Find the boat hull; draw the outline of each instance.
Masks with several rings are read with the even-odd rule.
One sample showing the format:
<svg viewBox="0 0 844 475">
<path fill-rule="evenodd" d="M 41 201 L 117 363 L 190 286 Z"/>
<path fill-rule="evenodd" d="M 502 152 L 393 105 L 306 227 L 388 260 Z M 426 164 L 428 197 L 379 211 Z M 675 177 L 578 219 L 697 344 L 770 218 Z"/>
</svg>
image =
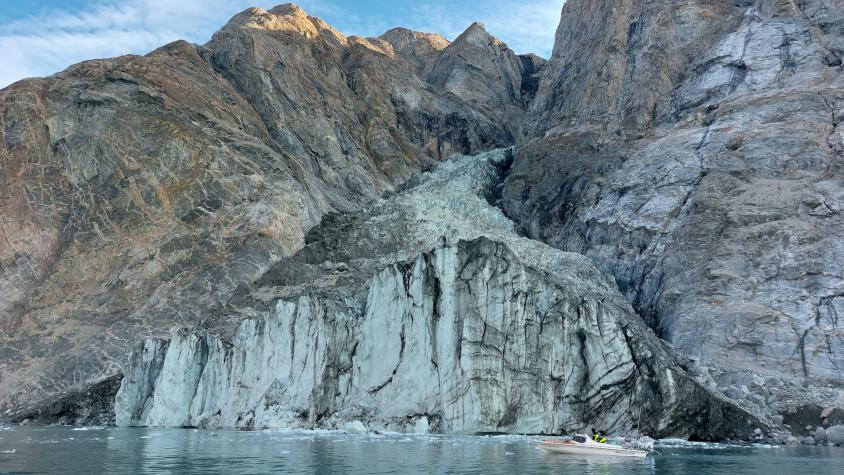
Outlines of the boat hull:
<svg viewBox="0 0 844 475">
<path fill-rule="evenodd" d="M 540 443 L 537 447 L 544 452 L 549 453 L 579 455 L 613 456 L 622 457 L 628 457 L 643 458 L 649 455 L 647 451 L 631 449 L 610 445 L 593 446 L 589 445 L 554 443 Z"/>
</svg>

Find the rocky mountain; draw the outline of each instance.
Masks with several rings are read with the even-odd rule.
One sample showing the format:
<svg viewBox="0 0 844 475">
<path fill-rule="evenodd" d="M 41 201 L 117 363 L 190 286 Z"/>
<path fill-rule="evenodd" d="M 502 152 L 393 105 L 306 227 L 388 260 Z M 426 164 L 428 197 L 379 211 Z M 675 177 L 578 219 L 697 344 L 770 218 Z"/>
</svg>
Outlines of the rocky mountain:
<svg viewBox="0 0 844 475">
<path fill-rule="evenodd" d="M 417 74 L 422 77 L 432 62 L 436 60 L 440 54 L 450 43 L 446 38 L 441 35 L 433 33 L 416 32 L 405 28 L 394 28 L 381 35 L 379 39 L 385 41 L 390 44 L 396 53 L 415 66 Z"/>
<path fill-rule="evenodd" d="M 175 42 L 146 55 L 85 62 L 49 78 L 21 81 L 0 92 L 0 212 L 3 236 L 0 243 L 0 413 L 13 418 L 43 410 L 44 405 L 110 377 L 119 377 L 128 351 L 141 336 L 167 337 L 171 327 L 196 325 L 212 309 L 225 306 L 235 291 L 262 275 L 275 262 L 303 247 L 305 234 L 328 212 L 356 209 L 449 155 L 512 145 L 526 98 L 515 88 L 508 116 L 481 101 L 469 101 L 429 81 L 403 49 L 408 47 L 388 33 L 383 40 L 346 37 L 294 5 L 283 5 L 268 11 L 252 8 L 236 16 L 204 46 Z M 436 78 L 459 77 L 461 68 L 471 69 L 474 82 L 488 76 L 491 89 L 509 91 L 513 84 L 494 85 L 502 72 L 484 57 L 485 48 L 507 61 L 507 73 L 521 78 L 520 58 L 489 36 L 489 44 L 467 44 L 479 34 L 475 25 L 471 35 L 459 38 L 431 60 L 466 53 L 459 59 L 446 59 Z M 431 35 L 415 35 L 410 43 L 428 44 Z"/>
<path fill-rule="evenodd" d="M 530 114 L 538 119 L 526 125 L 532 138 L 521 148 L 504 191 L 504 208 L 528 235 L 559 248 L 587 255 L 613 276 L 635 309 L 661 337 L 711 370 L 714 384 L 752 405 L 789 414 L 804 403 L 815 427 L 823 408 L 844 403 L 844 331 L 838 317 L 844 310 L 844 165 L 841 127 L 844 81 L 840 60 L 844 46 L 844 4 L 827 0 L 719 2 L 702 0 L 659 2 L 568 1 L 564 8 L 554 53 L 546 67 Z"/>
<path fill-rule="evenodd" d="M 84 62 L 50 78 L 25 80 L 0 92 L 0 419 L 54 421 L 113 420 L 120 424 L 219 427 L 337 427 L 361 422 L 374 429 L 432 432 L 555 432 L 593 429 L 706 439 L 776 437 L 784 427 L 796 434 L 833 425 L 843 401 L 844 332 L 837 319 L 844 312 L 842 131 L 844 8 L 837 0 L 651 1 L 569 0 L 564 6 L 551 59 L 516 54 L 476 22 L 456 39 L 396 28 L 376 38 L 347 37 L 291 4 L 239 13 L 203 46 L 177 42 L 145 55 Z"/>
</svg>

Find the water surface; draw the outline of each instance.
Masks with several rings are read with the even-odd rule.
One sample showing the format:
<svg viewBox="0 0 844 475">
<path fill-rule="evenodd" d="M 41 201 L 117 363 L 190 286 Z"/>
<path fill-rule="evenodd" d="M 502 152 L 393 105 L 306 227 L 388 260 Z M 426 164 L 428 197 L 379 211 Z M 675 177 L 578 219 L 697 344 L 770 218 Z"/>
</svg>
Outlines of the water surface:
<svg viewBox="0 0 844 475">
<path fill-rule="evenodd" d="M 270 431 L 248 432 L 181 429 L 141 429 L 44 427 L 27 427 L 0 428 L 0 473 L 194 473 L 198 474 L 215 473 L 325 473 L 380 474 L 443 473 L 456 474 L 533 473 L 644 474 L 667 473 L 725 474 L 761 473 L 768 475 L 803 473 L 817 475 L 844 473 L 844 447 L 743 447 L 716 445 L 690 447 L 658 446 L 660 454 L 644 460 L 550 455 L 538 451 L 533 445 L 542 438 L 519 436 L 452 436 L 356 435 L 325 431 Z"/>
</svg>

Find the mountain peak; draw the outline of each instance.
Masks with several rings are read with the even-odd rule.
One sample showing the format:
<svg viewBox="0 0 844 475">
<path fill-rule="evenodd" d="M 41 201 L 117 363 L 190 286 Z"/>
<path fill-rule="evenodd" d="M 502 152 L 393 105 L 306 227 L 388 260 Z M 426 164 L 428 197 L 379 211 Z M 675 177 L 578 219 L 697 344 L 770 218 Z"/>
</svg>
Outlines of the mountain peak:
<svg viewBox="0 0 844 475">
<path fill-rule="evenodd" d="M 275 15 L 284 16 L 292 16 L 304 19 L 308 17 L 307 13 L 303 9 L 297 5 L 293 3 L 286 3 L 284 4 L 278 5 L 269 10 L 268 12 Z"/>
<path fill-rule="evenodd" d="M 490 44 L 503 45 L 504 43 L 486 31 L 485 26 L 482 22 L 475 21 L 460 35 L 455 39 L 454 43 L 468 43 L 477 46 L 484 47 L 490 45 Z"/>
<path fill-rule="evenodd" d="M 485 25 L 483 22 L 478 21 L 474 21 L 467 29 L 467 31 L 472 30 L 477 30 L 481 31 L 486 32 Z"/>
<path fill-rule="evenodd" d="M 423 43 L 435 50 L 441 50 L 448 46 L 449 42 L 445 37 L 439 34 L 415 31 L 401 27 L 397 27 L 389 30 L 378 37 L 392 44 L 395 48 L 400 49 L 418 44 Z"/>
<path fill-rule="evenodd" d="M 221 31 L 243 28 L 292 33 L 303 36 L 308 39 L 320 37 L 336 45 L 345 45 L 347 41 L 346 37 L 319 18 L 310 16 L 298 5 L 291 3 L 286 3 L 274 7 L 267 11 L 260 8 L 250 8 L 233 17 Z"/>
</svg>

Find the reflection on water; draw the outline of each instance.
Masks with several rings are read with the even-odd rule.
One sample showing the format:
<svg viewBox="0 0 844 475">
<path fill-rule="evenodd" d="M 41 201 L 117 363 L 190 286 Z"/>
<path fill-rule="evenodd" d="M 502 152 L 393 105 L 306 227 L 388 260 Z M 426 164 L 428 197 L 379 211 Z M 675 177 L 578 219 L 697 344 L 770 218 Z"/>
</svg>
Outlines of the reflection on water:
<svg viewBox="0 0 844 475">
<path fill-rule="evenodd" d="M 809 473 L 813 475 L 840 474 L 844 461 L 844 447 L 735 447 L 719 445 L 706 447 L 659 447 L 660 455 L 642 459 L 546 454 L 534 448 L 539 438 L 519 436 L 449 436 L 355 435 L 324 431 L 275 431 L 247 432 L 182 429 L 121 429 L 46 427 L 0 428 L 0 472 L 33 473 L 322 473 L 377 474 L 442 473 L 462 474 L 477 473 L 560 473 L 619 474 L 686 473 L 729 474 L 763 473 L 767 475 Z"/>
</svg>

